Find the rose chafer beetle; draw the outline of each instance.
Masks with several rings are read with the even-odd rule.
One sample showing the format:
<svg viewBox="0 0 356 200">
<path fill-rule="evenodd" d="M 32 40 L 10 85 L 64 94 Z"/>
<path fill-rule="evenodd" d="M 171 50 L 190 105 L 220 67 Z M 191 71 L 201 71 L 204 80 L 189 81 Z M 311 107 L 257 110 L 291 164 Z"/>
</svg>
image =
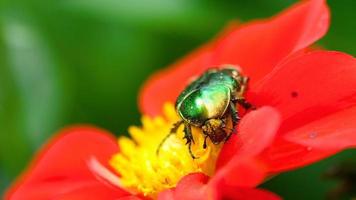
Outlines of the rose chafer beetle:
<svg viewBox="0 0 356 200">
<path fill-rule="evenodd" d="M 242 76 L 236 68 L 232 66 L 225 66 L 218 69 L 209 69 L 194 81 L 189 84 L 181 93 L 178 97 L 176 101 L 175 107 L 178 114 L 182 119 L 174 124 L 170 132 L 162 141 L 158 147 L 157 154 L 158 154 L 161 147 L 168 137 L 176 133 L 178 128 L 182 125 L 184 125 L 184 139 L 186 139 L 190 154 L 194 160 L 196 157 L 192 152 L 191 145 L 194 140 L 191 130 L 191 126 L 195 126 L 201 128 L 205 137 L 204 140 L 203 148 L 206 148 L 206 141 L 208 137 L 213 144 L 218 144 L 223 141 L 227 141 L 233 132 L 240 119 L 238 111 L 236 109 L 236 103 L 247 109 L 251 108 L 251 104 L 247 103 L 243 95 L 247 89 L 248 77 Z M 233 129 L 226 128 L 226 124 L 229 117 L 231 117 Z"/>
</svg>

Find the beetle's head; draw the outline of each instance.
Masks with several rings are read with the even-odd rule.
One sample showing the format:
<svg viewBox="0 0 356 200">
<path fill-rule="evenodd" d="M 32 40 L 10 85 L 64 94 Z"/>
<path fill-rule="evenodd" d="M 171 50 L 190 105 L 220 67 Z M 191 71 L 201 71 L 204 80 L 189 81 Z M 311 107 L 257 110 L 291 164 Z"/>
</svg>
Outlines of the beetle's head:
<svg viewBox="0 0 356 200">
<path fill-rule="evenodd" d="M 224 130 L 225 128 L 225 122 L 220 119 L 210 119 L 206 121 L 202 127 L 203 133 L 209 137 L 213 144 L 218 144 L 226 139 L 227 135 L 226 131 Z"/>
</svg>

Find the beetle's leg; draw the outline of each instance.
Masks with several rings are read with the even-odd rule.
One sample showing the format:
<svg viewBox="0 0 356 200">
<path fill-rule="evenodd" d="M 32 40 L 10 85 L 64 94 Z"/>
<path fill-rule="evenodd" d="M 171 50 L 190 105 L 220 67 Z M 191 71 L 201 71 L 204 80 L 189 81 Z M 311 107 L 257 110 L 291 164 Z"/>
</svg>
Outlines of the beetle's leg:
<svg viewBox="0 0 356 200">
<path fill-rule="evenodd" d="M 234 99 L 234 101 L 238 103 L 240 105 L 246 110 L 253 109 L 251 110 L 255 110 L 257 108 L 251 104 L 252 103 L 247 102 L 245 98 L 241 97 L 241 98 Z"/>
<path fill-rule="evenodd" d="M 166 135 L 166 136 L 160 143 L 156 151 L 156 153 L 158 156 L 160 149 L 164 143 L 171 135 L 176 134 L 176 133 L 178 129 L 183 123 L 185 121 L 181 120 L 173 124 L 173 127 L 171 128 L 170 133 Z"/>
<path fill-rule="evenodd" d="M 192 154 L 191 145 L 192 144 L 191 141 L 188 145 L 189 151 L 190 154 L 193 159 L 197 159 L 199 157 L 194 156 L 193 152 Z"/>
<path fill-rule="evenodd" d="M 240 119 L 239 114 L 238 116 L 238 111 L 237 111 L 234 103 L 232 102 L 229 103 L 229 104 L 231 116 L 232 118 L 232 127 L 233 125 L 232 130 L 234 131 Z"/>
<path fill-rule="evenodd" d="M 241 77 L 241 83 L 239 91 L 237 91 L 237 95 L 238 97 L 242 97 L 245 93 L 248 88 L 246 87 L 248 87 L 249 77 Z"/>
<path fill-rule="evenodd" d="M 186 145 L 187 144 L 191 142 L 194 144 L 195 142 L 191 131 L 191 127 L 188 123 L 184 123 L 184 134 L 185 132 L 183 139 L 187 139 Z"/>
<path fill-rule="evenodd" d="M 184 139 L 188 140 L 187 141 L 186 144 L 188 144 L 188 146 L 189 152 L 191 156 L 193 159 L 197 159 L 196 155 L 195 157 L 194 154 L 192 152 L 191 147 L 192 141 L 194 144 L 194 140 L 191 132 L 191 126 L 189 124 L 185 123 L 184 126 L 184 134 L 185 134 L 183 138 Z"/>
<path fill-rule="evenodd" d="M 253 109 L 253 110 L 256 109 L 251 103 L 247 102 L 244 96 L 245 93 L 248 88 L 249 77 L 242 77 L 240 90 L 234 95 L 233 94 L 232 100 L 234 103 L 238 103 L 240 105 L 246 110 Z"/>
<path fill-rule="evenodd" d="M 204 138 L 203 148 L 205 149 L 207 146 L 206 141 L 209 136 L 206 132 L 204 128 L 202 128 L 202 133 L 203 133 L 205 137 Z"/>
<path fill-rule="evenodd" d="M 203 147 L 205 150 L 207 146 L 206 142 L 207 142 L 208 135 L 205 135 L 204 140 Z"/>
<path fill-rule="evenodd" d="M 232 129 L 225 139 L 225 142 L 230 138 L 233 133 L 236 133 L 236 129 L 238 124 L 240 120 L 240 118 L 237 111 L 234 103 L 232 102 L 230 102 L 229 107 L 231 115 L 232 123 Z"/>
</svg>

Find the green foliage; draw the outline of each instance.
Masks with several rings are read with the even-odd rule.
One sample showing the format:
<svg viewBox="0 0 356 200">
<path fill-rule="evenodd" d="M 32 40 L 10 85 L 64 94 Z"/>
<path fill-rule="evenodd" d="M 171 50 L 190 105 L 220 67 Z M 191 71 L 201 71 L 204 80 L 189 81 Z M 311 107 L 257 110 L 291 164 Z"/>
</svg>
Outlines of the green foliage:
<svg viewBox="0 0 356 200">
<path fill-rule="evenodd" d="M 107 129 L 118 135 L 125 134 L 127 127 L 132 124 L 139 124 L 140 115 L 137 106 L 137 95 L 144 80 L 156 70 L 166 66 L 215 35 L 229 20 L 238 19 L 242 21 L 270 16 L 291 4 L 292 0 L 219 1 L 207 0 L 203 1 L 179 0 L 174 1 L 158 0 L 63 0 L 59 1 L 47 0 L 2 0 L 0 5 L 0 192 L 24 168 L 34 152 L 54 133 L 65 126 L 78 123 L 90 123 Z M 356 54 L 356 39 L 354 35 L 356 14 L 353 10 L 356 6 L 356 0 L 329 0 L 333 16 L 332 24 L 329 34 L 319 43 L 324 47 Z M 321 197 L 329 186 L 322 185 L 322 181 L 305 183 L 305 174 L 297 171 L 286 174 L 267 183 L 266 186 L 282 194 L 288 199 L 292 199 L 296 191 L 288 186 L 314 188 L 308 191 L 312 197 Z M 305 172 L 317 179 L 326 168 L 343 159 L 337 156 L 330 161 L 308 167 Z M 306 199 L 301 197 L 293 199 Z"/>
</svg>

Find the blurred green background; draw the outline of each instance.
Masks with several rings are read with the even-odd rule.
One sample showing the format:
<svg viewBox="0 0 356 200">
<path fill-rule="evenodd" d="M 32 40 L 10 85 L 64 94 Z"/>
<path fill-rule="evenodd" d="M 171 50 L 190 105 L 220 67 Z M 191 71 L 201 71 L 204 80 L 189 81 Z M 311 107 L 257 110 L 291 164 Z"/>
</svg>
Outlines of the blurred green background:
<svg viewBox="0 0 356 200">
<path fill-rule="evenodd" d="M 133 124 L 139 124 L 140 117 L 137 106 L 137 94 L 145 79 L 156 70 L 166 66 L 216 35 L 231 19 L 246 21 L 251 19 L 268 17 L 296 2 L 292 0 L 225 0 L 221 1 L 205 0 L 62 0 L 1 0 L 0 5 L 0 194 L 4 189 L 25 166 L 35 151 L 57 130 L 71 124 L 82 123 L 90 123 L 107 129 L 117 134 L 125 134 L 127 127 Z M 324 161 L 302 169 L 284 174 L 269 181 L 263 186 L 289 199 L 323 199 L 328 191 L 340 182 L 321 179 L 321 174 L 329 168 L 356 155 L 355 150 L 350 150 Z M 332 13 L 332 24 L 327 36 L 318 43 L 326 48 L 343 51 L 356 56 L 356 21 L 356 0 L 329 0 Z"/>
</svg>

